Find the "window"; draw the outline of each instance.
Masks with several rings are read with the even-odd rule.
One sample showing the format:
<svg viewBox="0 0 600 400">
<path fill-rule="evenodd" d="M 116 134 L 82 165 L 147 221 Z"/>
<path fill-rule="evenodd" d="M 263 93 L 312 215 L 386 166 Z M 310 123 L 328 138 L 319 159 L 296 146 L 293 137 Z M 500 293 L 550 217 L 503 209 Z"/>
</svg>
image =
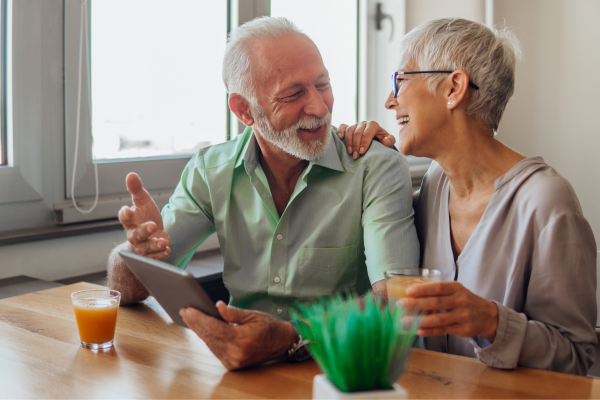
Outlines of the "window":
<svg viewBox="0 0 600 400">
<path fill-rule="evenodd" d="M 95 153 L 98 160 L 108 160 L 193 154 L 200 148 L 226 141 L 227 112 L 224 87 L 220 79 L 222 58 L 227 30 L 227 5 L 225 1 L 202 2 L 195 0 L 172 0 L 168 3 L 158 0 L 104 0 L 91 2 L 91 63 L 92 121 Z"/>
<path fill-rule="evenodd" d="M 271 15 L 289 18 L 314 41 L 321 53 L 325 65 L 329 72 L 333 92 L 335 100 L 332 116 L 332 122 L 335 127 L 342 123 L 351 124 L 357 121 L 358 93 L 357 83 L 358 79 L 358 0 L 303 0 L 301 8 L 296 0 L 271 0 Z"/>
<path fill-rule="evenodd" d="M 137 0 L 102 0 L 89 3 L 84 1 L 66 1 L 65 6 L 64 64 L 65 68 L 65 117 L 66 199 L 56 204 L 58 221 L 64 223 L 114 217 L 126 192 L 124 181 L 127 172 L 137 172 L 159 205 L 165 204 L 173 190 L 189 157 L 200 148 L 225 141 L 227 137 L 227 113 L 226 92 L 221 80 L 221 65 L 228 29 L 228 1 L 209 2 L 190 0 L 157 1 Z M 93 135 L 97 163 L 99 199 L 97 209 L 85 216 L 73 210 L 71 196 L 72 191 L 81 208 L 89 208 L 95 203 L 96 187 L 95 167 L 91 151 Z M 80 71 L 80 47 L 83 51 L 80 95 L 78 82 Z M 92 100 L 90 117 L 89 92 Z M 80 119 L 79 133 L 75 122 Z M 75 161 L 75 143 L 78 147 Z M 84 33 L 82 46 L 82 23 Z"/>
</svg>

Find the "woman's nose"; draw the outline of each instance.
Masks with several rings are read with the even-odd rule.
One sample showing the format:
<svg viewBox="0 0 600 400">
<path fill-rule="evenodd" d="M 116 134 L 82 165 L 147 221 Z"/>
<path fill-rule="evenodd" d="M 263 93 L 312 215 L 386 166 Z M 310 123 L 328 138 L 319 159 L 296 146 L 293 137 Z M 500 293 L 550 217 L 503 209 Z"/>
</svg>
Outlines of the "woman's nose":
<svg viewBox="0 0 600 400">
<path fill-rule="evenodd" d="M 393 94 L 393 91 L 391 91 L 389 96 L 385 103 L 385 107 L 388 109 L 393 109 L 398 106 L 398 103 L 396 99 Z"/>
</svg>

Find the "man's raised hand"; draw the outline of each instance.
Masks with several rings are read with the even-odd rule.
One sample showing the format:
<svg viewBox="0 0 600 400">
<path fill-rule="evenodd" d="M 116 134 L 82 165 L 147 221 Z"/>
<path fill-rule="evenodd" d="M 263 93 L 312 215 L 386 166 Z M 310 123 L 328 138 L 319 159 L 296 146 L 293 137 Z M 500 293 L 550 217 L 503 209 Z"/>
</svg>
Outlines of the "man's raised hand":
<svg viewBox="0 0 600 400">
<path fill-rule="evenodd" d="M 126 178 L 127 190 L 132 194 L 133 207 L 123 206 L 118 213 L 119 219 L 126 231 L 128 240 L 138 254 L 158 260 L 162 260 L 168 257 L 171 253 L 170 244 L 171 244 L 170 237 L 164 229 L 162 218 L 159 208 L 149 194 L 143 187 L 140 177 L 135 173 L 129 173 Z"/>
</svg>

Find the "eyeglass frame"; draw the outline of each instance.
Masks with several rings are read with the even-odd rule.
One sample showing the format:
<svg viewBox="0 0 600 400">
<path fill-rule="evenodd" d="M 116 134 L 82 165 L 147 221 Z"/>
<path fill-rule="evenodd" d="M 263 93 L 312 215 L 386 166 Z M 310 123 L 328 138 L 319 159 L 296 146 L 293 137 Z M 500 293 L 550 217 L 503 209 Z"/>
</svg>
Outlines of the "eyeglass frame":
<svg viewBox="0 0 600 400">
<path fill-rule="evenodd" d="M 396 97 L 397 97 L 398 92 L 397 77 L 399 75 L 420 74 L 427 73 L 452 73 L 455 71 L 409 71 L 407 72 L 397 71 L 392 74 L 394 99 Z M 469 80 L 469 86 L 470 86 L 476 90 L 479 90 L 479 87 L 473 83 Z"/>
</svg>

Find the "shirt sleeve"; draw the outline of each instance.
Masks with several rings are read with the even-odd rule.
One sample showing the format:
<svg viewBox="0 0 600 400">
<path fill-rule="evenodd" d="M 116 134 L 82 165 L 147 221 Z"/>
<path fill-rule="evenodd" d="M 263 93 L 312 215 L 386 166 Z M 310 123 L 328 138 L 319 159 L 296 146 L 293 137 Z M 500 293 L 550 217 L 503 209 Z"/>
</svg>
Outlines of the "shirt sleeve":
<svg viewBox="0 0 600 400">
<path fill-rule="evenodd" d="M 595 359 L 595 346 L 597 342 L 594 328 L 596 324 L 596 247 L 594 238 L 588 223 L 582 216 L 562 215 L 543 229 L 540 235 L 531 260 L 531 273 L 528 285 L 523 291 L 526 298 L 522 312 L 516 311 L 497 302 L 499 317 L 496 336 L 492 344 L 481 338 L 473 338 L 472 343 L 478 358 L 488 365 L 499 368 L 514 368 L 518 365 L 581 375 L 585 375 Z"/>
<path fill-rule="evenodd" d="M 171 238 L 171 256 L 164 261 L 181 268 L 185 269 L 199 245 L 215 232 L 215 227 L 212 212 L 210 193 L 206 180 L 203 158 L 199 152 L 187 164 L 182 174 L 181 179 L 168 203 L 161 212 L 165 229 Z"/>
<path fill-rule="evenodd" d="M 412 204 L 412 183 L 407 161 L 403 155 L 387 150 L 377 155 L 376 161 L 369 165 L 364 177 L 363 188 L 363 209 L 362 222 L 364 234 L 364 242 L 367 268 L 371 283 L 384 279 L 384 272 L 389 269 L 398 268 L 419 268 L 420 249 L 414 222 L 414 214 Z"/>
</svg>

